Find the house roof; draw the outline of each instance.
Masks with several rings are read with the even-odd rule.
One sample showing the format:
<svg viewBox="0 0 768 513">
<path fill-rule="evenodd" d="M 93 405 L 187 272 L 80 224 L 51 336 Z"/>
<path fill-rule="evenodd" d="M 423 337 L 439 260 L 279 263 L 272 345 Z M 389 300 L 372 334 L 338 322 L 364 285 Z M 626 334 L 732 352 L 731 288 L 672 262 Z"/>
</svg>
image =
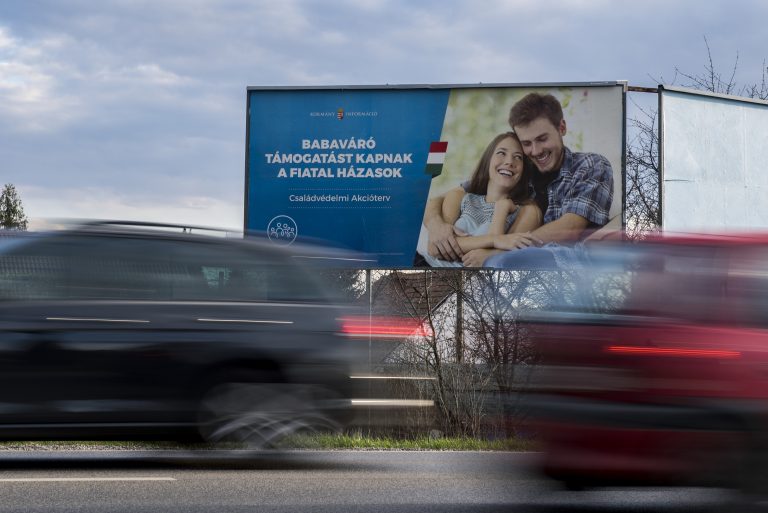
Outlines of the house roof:
<svg viewBox="0 0 768 513">
<path fill-rule="evenodd" d="M 462 274 L 454 270 L 427 270 L 425 271 L 391 271 L 379 278 L 373 285 L 373 296 L 372 315 L 392 315 L 423 319 L 432 311 L 443 303 L 457 291 Z"/>
</svg>

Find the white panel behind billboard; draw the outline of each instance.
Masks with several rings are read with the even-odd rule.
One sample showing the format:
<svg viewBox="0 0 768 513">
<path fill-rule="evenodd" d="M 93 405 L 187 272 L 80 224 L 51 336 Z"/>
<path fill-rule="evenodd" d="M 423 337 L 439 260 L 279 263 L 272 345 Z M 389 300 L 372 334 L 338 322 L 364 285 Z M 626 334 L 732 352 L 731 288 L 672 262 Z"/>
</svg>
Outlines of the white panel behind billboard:
<svg viewBox="0 0 768 513">
<path fill-rule="evenodd" d="M 717 231 L 768 228 L 768 103 L 702 93 L 690 90 L 665 88 L 661 90 L 662 150 L 662 225 L 666 231 Z"/>
</svg>

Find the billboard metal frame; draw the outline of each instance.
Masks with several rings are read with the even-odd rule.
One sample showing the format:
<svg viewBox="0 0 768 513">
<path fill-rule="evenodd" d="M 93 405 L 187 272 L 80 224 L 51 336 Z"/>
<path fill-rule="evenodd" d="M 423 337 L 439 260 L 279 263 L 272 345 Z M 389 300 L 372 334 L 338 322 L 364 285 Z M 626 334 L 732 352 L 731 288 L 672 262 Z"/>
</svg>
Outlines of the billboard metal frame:
<svg viewBox="0 0 768 513">
<path fill-rule="evenodd" d="M 246 86 L 246 119 L 245 142 L 243 230 L 247 233 L 249 205 L 250 178 L 249 174 L 251 126 L 251 91 L 316 91 L 320 90 L 337 91 L 384 90 L 429 90 L 495 88 L 520 88 L 543 89 L 551 88 L 608 87 L 622 87 L 621 105 L 622 119 L 620 175 L 621 183 L 621 230 L 626 228 L 626 169 L 627 149 L 626 145 L 627 129 L 627 93 L 630 88 L 626 80 L 607 81 L 561 82 L 501 83 L 430 84 L 385 84 L 353 85 L 261 86 Z M 385 269 L 389 268 L 385 266 L 376 268 Z"/>
<path fill-rule="evenodd" d="M 768 101 L 757 99 L 707 91 L 698 90 L 684 87 L 664 85 L 659 84 L 658 87 L 658 101 L 659 123 L 658 135 L 659 169 L 659 222 L 662 229 L 664 225 L 664 191 L 665 185 L 664 146 L 664 104 L 663 100 L 665 91 L 684 94 L 688 94 L 694 96 L 702 96 L 744 103 L 750 103 L 764 106 L 768 106 Z"/>
</svg>

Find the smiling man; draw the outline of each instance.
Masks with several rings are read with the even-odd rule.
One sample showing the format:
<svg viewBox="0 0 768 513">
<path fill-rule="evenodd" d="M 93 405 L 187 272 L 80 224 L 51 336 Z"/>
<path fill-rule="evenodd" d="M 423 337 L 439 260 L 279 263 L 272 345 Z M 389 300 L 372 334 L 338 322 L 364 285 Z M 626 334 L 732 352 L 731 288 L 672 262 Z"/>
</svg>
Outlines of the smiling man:
<svg viewBox="0 0 768 513">
<path fill-rule="evenodd" d="M 564 145 L 563 139 L 567 129 L 560 102 L 550 94 L 530 93 L 515 104 L 510 111 L 509 123 L 521 142 L 524 152 L 533 162 L 538 172 L 533 175 L 533 186 L 536 194 L 535 198 L 544 214 L 544 224 L 531 232 L 510 234 L 496 238 L 495 250 L 485 250 L 484 266 L 514 269 L 545 269 L 568 266 L 579 260 L 580 253 L 574 251 L 573 246 L 594 230 L 607 224 L 613 195 L 613 173 L 609 161 L 600 154 L 573 152 Z M 435 203 L 429 204 L 423 221 L 430 235 L 430 249 L 448 259 L 459 259 L 463 256 L 455 243 L 454 233 L 443 226 L 444 221 L 435 215 Z"/>
</svg>

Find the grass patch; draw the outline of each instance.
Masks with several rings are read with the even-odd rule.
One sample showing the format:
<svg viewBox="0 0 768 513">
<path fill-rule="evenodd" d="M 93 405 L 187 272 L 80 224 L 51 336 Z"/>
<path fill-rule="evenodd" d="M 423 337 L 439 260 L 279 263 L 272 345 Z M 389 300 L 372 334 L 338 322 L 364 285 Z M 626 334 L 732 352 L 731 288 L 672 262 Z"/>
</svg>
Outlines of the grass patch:
<svg viewBox="0 0 768 513">
<path fill-rule="evenodd" d="M 94 451 L 103 450 L 107 451 L 122 450 L 128 451 L 135 450 L 183 450 L 214 449 L 212 444 L 186 444 L 177 442 L 149 441 L 66 441 L 14 441 L 0 442 L 0 451 L 36 451 L 77 450 Z"/>
<path fill-rule="evenodd" d="M 536 450 L 535 441 L 515 438 L 489 440 L 461 437 L 440 437 L 434 438 L 426 436 L 406 439 L 387 437 L 372 437 L 359 434 L 303 434 L 286 437 L 278 443 L 277 449 L 320 450 L 396 450 L 419 451 L 529 451 Z M 223 445 L 203 444 L 187 444 L 172 442 L 129 441 L 14 441 L 0 443 L 0 451 L 71 451 L 78 450 L 91 451 L 106 450 L 113 451 L 118 450 L 131 451 L 148 450 L 152 451 L 163 450 L 198 450 L 237 449 L 242 447 L 236 444 Z"/>
<path fill-rule="evenodd" d="M 417 450 L 456 451 L 526 451 L 535 450 L 535 445 L 532 441 L 513 438 L 493 440 L 488 440 L 464 437 L 440 437 L 434 438 L 426 436 L 409 439 L 403 439 L 384 437 L 370 437 L 358 435 L 313 434 L 315 435 L 296 435 L 285 438 L 280 443 L 279 448 L 292 449 L 340 450 L 346 449 L 363 450 Z"/>
</svg>

